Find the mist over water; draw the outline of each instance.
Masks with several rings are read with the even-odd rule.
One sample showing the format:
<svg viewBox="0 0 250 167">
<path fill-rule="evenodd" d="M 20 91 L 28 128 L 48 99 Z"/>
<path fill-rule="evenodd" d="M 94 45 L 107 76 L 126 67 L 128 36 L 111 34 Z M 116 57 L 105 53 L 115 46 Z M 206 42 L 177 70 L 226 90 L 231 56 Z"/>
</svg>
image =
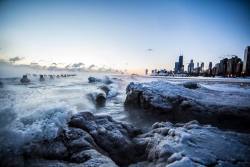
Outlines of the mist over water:
<svg viewBox="0 0 250 167">
<path fill-rule="evenodd" d="M 147 129 L 154 123 L 166 119 L 158 115 L 157 116 L 149 112 L 140 111 L 139 109 L 132 109 L 124 108 L 124 103 L 126 96 L 126 86 L 131 82 L 147 82 L 161 80 L 174 84 L 179 84 L 189 80 L 184 78 L 174 79 L 159 78 L 122 75 L 84 72 L 75 72 L 76 76 L 68 77 L 63 77 L 51 79 L 45 76 L 45 81 L 39 82 L 39 75 L 33 77 L 32 73 L 41 74 L 63 74 L 63 71 L 56 72 L 46 71 L 31 71 L 26 68 L 18 67 L 20 68 L 13 73 L 7 70 L 1 72 L 0 82 L 2 83 L 0 90 L 0 151 L 8 151 L 8 148 L 13 148 L 18 152 L 23 145 L 31 141 L 47 140 L 55 138 L 62 128 L 66 127 L 69 120 L 74 113 L 85 111 L 91 112 L 97 115 L 109 115 L 115 120 L 133 124 L 135 126 Z M 229 81 L 227 83 L 219 84 L 220 79 L 208 79 L 201 82 L 201 90 L 206 93 L 231 94 L 240 95 L 243 100 L 237 100 L 244 102 L 245 97 L 250 97 L 249 85 L 247 80 L 242 80 L 243 85 Z M 95 83 L 88 83 L 88 76 L 93 76 L 99 78 L 105 78 L 107 75 L 113 82 L 109 85 L 110 91 L 110 95 L 107 99 L 105 106 L 98 107 L 88 98 L 88 94 L 95 92 L 101 86 L 105 84 L 101 82 Z M 21 84 L 20 81 L 22 74 L 31 73 L 27 77 L 32 81 L 28 84 Z M 224 100 L 226 102 L 231 103 L 234 96 Z"/>
</svg>

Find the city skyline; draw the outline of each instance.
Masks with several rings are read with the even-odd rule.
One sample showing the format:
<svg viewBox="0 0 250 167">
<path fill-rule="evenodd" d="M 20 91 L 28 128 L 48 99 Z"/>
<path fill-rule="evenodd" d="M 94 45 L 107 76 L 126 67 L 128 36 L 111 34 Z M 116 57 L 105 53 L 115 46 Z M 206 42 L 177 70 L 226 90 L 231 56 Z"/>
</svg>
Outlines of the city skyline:
<svg viewBox="0 0 250 167">
<path fill-rule="evenodd" d="M 181 52 L 185 57 L 183 61 L 186 70 L 187 65 L 192 58 L 196 62 L 207 62 L 204 67 L 208 67 L 208 61 L 214 64 L 227 55 L 237 55 L 239 58 L 244 59 L 244 48 L 250 44 L 250 31 L 248 28 L 250 25 L 250 18 L 249 9 L 247 1 L 219 1 L 215 2 L 207 1 L 143 1 L 74 1 L 73 3 L 68 1 L 29 1 L 10 1 L 6 0 L 0 2 L 0 37 L 0 59 L 8 60 L 16 57 L 20 58 L 19 62 L 25 64 L 36 63 L 49 65 L 53 63 L 72 64 L 82 62 L 88 67 L 95 65 L 101 67 L 105 66 L 109 68 L 123 70 L 127 69 L 131 73 L 144 73 L 145 68 L 151 69 L 158 68 L 165 68 L 171 71 L 177 58 Z"/>
</svg>

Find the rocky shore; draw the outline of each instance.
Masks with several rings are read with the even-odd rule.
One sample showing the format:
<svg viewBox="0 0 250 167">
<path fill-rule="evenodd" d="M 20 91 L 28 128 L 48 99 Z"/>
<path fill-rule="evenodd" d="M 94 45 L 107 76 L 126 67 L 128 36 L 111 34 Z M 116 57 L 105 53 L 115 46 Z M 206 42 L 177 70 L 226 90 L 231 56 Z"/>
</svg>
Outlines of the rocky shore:
<svg viewBox="0 0 250 167">
<path fill-rule="evenodd" d="M 229 167 L 246 167 L 250 166 L 250 133 L 242 133 L 242 131 L 248 132 L 249 111 L 248 94 L 228 94 L 228 92 L 218 92 L 209 90 L 196 83 L 172 84 L 161 81 L 159 82 L 137 83 L 130 83 L 127 87 L 127 94 L 125 102 L 125 107 L 130 108 L 140 108 L 143 113 L 151 111 L 162 118 L 157 121 L 149 128 L 140 129 L 128 123 L 116 121 L 110 116 L 106 115 L 95 115 L 90 112 L 77 112 L 72 115 L 66 116 L 65 122 L 63 126 L 59 126 L 55 134 L 50 138 L 41 138 L 34 140 L 26 141 L 22 141 L 18 148 L 10 147 L 6 146 L 5 148 L 0 150 L 0 166 L 11 167 L 112 167 L 151 167 L 155 166 L 160 167 Z M 96 104 L 103 108 L 103 104 L 111 102 L 106 99 L 112 99 L 117 93 L 113 90 L 113 80 L 105 78 L 105 81 L 91 77 L 90 83 L 96 84 L 96 90 L 87 96 Z M 136 110 L 130 110 L 130 112 L 136 112 Z"/>
<path fill-rule="evenodd" d="M 169 122 L 159 122 L 154 124 L 149 132 L 144 132 L 130 125 L 115 121 L 109 116 L 95 116 L 88 112 L 83 112 L 72 116 L 67 128 L 63 128 L 53 140 L 46 140 L 28 143 L 18 152 L 10 152 L 1 158 L 1 166 L 22 166 L 41 167 L 45 166 L 54 167 L 81 167 L 96 167 L 101 166 L 105 167 L 128 166 L 134 167 L 153 166 L 208 166 L 250 166 L 250 135 L 234 132 L 226 132 L 210 126 L 201 125 L 196 121 L 189 122 L 185 124 L 173 124 Z"/>
<path fill-rule="evenodd" d="M 207 124 L 211 124 L 217 126 L 228 129 L 233 129 L 241 131 L 248 131 L 249 133 L 250 127 L 250 112 L 249 102 L 250 98 L 249 95 L 235 95 L 228 92 L 211 91 L 204 88 L 200 88 L 196 83 L 186 83 L 179 85 L 172 84 L 162 81 L 157 82 L 143 83 L 130 83 L 127 87 L 127 94 L 125 102 L 125 107 L 137 107 L 156 114 L 160 114 L 168 120 L 175 122 L 185 122 L 195 120 L 197 120 L 201 123 Z"/>
</svg>

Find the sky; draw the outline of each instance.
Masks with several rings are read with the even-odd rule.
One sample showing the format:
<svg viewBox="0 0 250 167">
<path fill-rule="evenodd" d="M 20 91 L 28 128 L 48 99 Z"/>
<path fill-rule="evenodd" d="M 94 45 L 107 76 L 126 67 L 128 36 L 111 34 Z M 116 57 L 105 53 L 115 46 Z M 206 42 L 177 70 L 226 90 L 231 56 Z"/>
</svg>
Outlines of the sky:
<svg viewBox="0 0 250 167">
<path fill-rule="evenodd" d="M 181 52 L 184 56 L 184 61 L 185 69 L 190 59 L 194 59 L 194 62 L 205 62 L 205 68 L 211 60 L 214 64 L 224 57 L 231 55 L 237 55 L 243 59 L 244 50 L 246 46 L 250 45 L 250 2 L 237 0 L 131 0 L 49 0 L 0 0 L 0 59 L 8 60 L 17 57 L 19 58 L 18 62 L 25 64 L 36 63 L 46 65 L 53 63 L 64 65 L 82 62 L 86 66 L 96 65 L 97 66 L 123 70 L 127 69 L 131 73 L 142 73 L 145 69 L 164 68 L 171 70 L 174 68 L 174 64 Z"/>
</svg>

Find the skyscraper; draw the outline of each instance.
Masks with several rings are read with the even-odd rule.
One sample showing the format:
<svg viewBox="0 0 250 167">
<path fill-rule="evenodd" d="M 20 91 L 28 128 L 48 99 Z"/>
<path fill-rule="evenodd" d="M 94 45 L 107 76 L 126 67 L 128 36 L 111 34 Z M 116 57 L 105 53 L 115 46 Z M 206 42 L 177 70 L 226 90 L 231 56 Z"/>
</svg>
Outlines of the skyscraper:
<svg viewBox="0 0 250 167">
<path fill-rule="evenodd" d="M 201 65 L 201 72 L 205 71 L 204 70 L 204 62 L 202 62 Z"/>
<path fill-rule="evenodd" d="M 176 74 L 179 70 L 179 62 L 175 62 L 175 66 L 174 71 Z"/>
<path fill-rule="evenodd" d="M 184 71 L 183 59 L 183 55 L 180 55 L 179 58 L 179 65 L 178 63 L 179 67 L 179 70 L 177 71 L 182 72 Z"/>
<path fill-rule="evenodd" d="M 194 69 L 194 64 L 192 58 L 188 66 L 188 73 L 192 73 Z"/>
<path fill-rule="evenodd" d="M 209 69 L 212 69 L 212 62 L 209 62 Z"/>
<path fill-rule="evenodd" d="M 245 50 L 244 57 L 243 69 L 243 73 L 246 75 L 250 75 L 250 46 L 247 46 Z"/>
</svg>

